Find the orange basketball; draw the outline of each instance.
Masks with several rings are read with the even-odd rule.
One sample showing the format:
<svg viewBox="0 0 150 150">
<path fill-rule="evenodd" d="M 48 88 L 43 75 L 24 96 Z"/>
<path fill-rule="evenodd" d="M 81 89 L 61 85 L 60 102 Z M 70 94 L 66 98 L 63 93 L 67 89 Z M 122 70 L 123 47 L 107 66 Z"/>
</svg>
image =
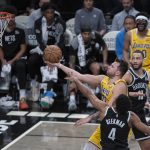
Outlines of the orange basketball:
<svg viewBox="0 0 150 150">
<path fill-rule="evenodd" d="M 60 48 L 58 46 L 54 45 L 51 45 L 47 46 L 44 50 L 44 55 L 43 53 L 44 60 L 49 62 L 52 63 L 58 63 L 62 57 L 62 52 Z"/>
</svg>

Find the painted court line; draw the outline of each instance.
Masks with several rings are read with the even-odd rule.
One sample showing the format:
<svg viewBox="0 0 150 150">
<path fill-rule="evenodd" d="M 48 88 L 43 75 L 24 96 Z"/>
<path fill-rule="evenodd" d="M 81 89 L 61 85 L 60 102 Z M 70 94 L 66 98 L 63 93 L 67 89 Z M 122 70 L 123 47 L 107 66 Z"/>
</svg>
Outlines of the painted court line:
<svg viewBox="0 0 150 150">
<path fill-rule="evenodd" d="M 9 111 L 11 112 L 7 113 L 7 116 L 24 116 L 29 112 L 27 111 Z"/>
<path fill-rule="evenodd" d="M 74 125 L 74 122 L 59 122 L 55 121 L 57 122 L 53 121 L 39 121 L 39 122 L 25 132 L 17 138 L 3 148 L 0 150 L 6 150 L 16 143 L 21 139 L 27 135 L 29 133 L 40 125 L 44 123 L 53 124 L 62 124 L 60 125 L 65 124 L 70 124 Z M 95 123 L 87 123 L 86 125 L 85 123 L 85 127 L 87 125 L 91 125 L 89 126 L 94 125 L 98 125 Z"/>
<path fill-rule="evenodd" d="M 56 118 L 54 117 L 59 118 L 65 118 L 70 114 L 68 113 L 52 113 L 47 116 L 47 117 Z"/>
<path fill-rule="evenodd" d="M 73 119 L 78 119 L 85 118 L 89 116 L 89 114 L 72 114 L 67 117 Z"/>
<path fill-rule="evenodd" d="M 22 134 L 17 138 L 10 143 L 8 145 L 1 149 L 2 150 L 6 150 L 10 147 L 17 142 L 22 138 L 25 136 L 37 127 L 41 124 L 42 124 L 42 121 L 39 122 L 32 127 L 28 130 Z"/>
<path fill-rule="evenodd" d="M 37 117 L 44 117 L 49 113 L 47 112 L 31 112 L 26 116 Z"/>
</svg>

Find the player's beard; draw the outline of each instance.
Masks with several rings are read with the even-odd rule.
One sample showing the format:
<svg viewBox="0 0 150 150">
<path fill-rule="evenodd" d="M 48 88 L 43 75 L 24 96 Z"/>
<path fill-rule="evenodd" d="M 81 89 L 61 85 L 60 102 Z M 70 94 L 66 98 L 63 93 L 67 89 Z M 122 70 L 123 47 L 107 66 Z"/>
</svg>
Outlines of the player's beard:
<svg viewBox="0 0 150 150">
<path fill-rule="evenodd" d="M 134 66 L 136 65 L 132 64 L 131 65 L 134 70 L 138 70 L 142 68 L 142 62 L 141 64 Z"/>
</svg>

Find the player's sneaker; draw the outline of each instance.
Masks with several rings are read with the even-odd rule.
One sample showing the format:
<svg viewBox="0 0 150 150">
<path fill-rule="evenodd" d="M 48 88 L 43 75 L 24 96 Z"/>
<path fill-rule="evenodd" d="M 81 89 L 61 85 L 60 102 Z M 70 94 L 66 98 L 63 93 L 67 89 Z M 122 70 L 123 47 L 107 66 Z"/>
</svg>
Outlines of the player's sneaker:
<svg viewBox="0 0 150 150">
<path fill-rule="evenodd" d="M 1 97 L 0 100 L 0 106 L 11 107 L 13 107 L 15 105 L 15 101 L 11 98 L 13 97 L 7 96 L 5 97 Z"/>
<path fill-rule="evenodd" d="M 53 96 L 54 98 L 53 92 L 49 91 L 48 91 L 44 93 L 43 96 L 40 101 L 41 107 L 44 109 L 48 109 L 53 105 L 54 101 Z"/>
<path fill-rule="evenodd" d="M 19 109 L 22 110 L 27 110 L 29 107 L 27 103 L 25 98 L 21 98 L 19 102 Z"/>
<path fill-rule="evenodd" d="M 68 111 L 73 111 L 77 110 L 77 106 L 76 101 L 75 99 L 70 99 L 68 103 Z"/>
</svg>

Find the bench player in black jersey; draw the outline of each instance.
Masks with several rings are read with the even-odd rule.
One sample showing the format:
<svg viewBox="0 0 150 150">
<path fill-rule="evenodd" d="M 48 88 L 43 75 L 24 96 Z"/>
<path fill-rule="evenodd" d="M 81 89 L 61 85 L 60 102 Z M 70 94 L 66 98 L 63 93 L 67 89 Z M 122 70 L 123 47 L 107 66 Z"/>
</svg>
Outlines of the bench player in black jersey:
<svg viewBox="0 0 150 150">
<path fill-rule="evenodd" d="M 100 100 L 84 85 L 76 78 L 76 77 L 72 76 L 68 78 L 71 81 L 76 82 L 74 83 L 78 86 L 77 87 L 81 92 L 83 94 L 88 98 L 95 108 L 99 110 L 99 117 L 101 121 L 101 140 L 100 142 L 102 146 L 102 150 L 129 150 L 128 145 L 128 136 L 130 128 L 134 126 L 136 128 L 142 132 L 146 133 L 150 135 L 150 129 L 148 126 L 141 122 L 141 121 L 138 116 L 134 113 L 129 111 L 131 108 L 131 104 L 130 100 L 127 96 L 123 94 L 119 95 L 116 99 L 116 108 L 110 107 L 109 106 L 107 103 Z M 77 123 L 76 126 L 81 125 Z"/>
<path fill-rule="evenodd" d="M 142 122 L 147 125 L 147 122 L 146 122 L 144 109 L 146 102 L 148 106 L 149 104 L 147 98 L 147 94 L 149 78 L 149 74 L 142 68 L 142 64 L 144 59 L 144 56 L 142 52 L 138 50 L 137 50 L 133 52 L 133 55 L 131 61 L 131 66 L 123 78 L 124 78 L 128 85 L 129 96 L 131 100 L 132 104 L 132 109 L 131 109 L 134 113 L 138 115 Z M 132 129 L 136 140 L 138 141 L 140 146 L 142 150 L 149 150 L 150 148 L 150 136 L 147 136 L 149 135 L 143 133 L 134 127 Z"/>
</svg>

